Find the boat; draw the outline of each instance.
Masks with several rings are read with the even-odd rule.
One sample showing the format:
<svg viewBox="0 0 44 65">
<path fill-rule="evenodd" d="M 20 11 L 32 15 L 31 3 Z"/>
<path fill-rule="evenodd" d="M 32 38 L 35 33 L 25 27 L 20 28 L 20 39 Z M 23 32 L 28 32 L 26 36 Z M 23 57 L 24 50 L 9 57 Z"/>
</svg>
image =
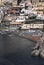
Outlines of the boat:
<svg viewBox="0 0 44 65">
<path fill-rule="evenodd" d="M 32 6 L 27 7 L 29 6 L 25 7 L 27 8 L 22 8 L 21 13 L 24 13 L 24 15 L 29 15 L 32 11 L 33 7 L 32 9 Z M 28 4 L 27 3 L 27 5 L 28 5 Z"/>
<path fill-rule="evenodd" d="M 11 22 L 12 20 L 12 16 L 9 14 L 5 16 L 4 19 L 5 22 Z"/>
<path fill-rule="evenodd" d="M 36 20 L 39 20 L 44 21 L 44 14 L 37 14 Z"/>
<path fill-rule="evenodd" d="M 41 18 L 41 14 L 37 14 L 36 20 L 40 20 Z"/>
<path fill-rule="evenodd" d="M 3 35 L 10 34 L 14 31 L 8 29 L 4 29 L 2 30 L 1 30 L 0 34 Z"/>
<path fill-rule="evenodd" d="M 34 14 L 28 14 L 30 15 L 26 16 L 26 23 L 30 23 L 36 20 L 36 15 Z"/>
<path fill-rule="evenodd" d="M 35 19 L 36 17 L 36 15 L 32 13 L 28 15 L 29 17 L 29 19 Z"/>
<path fill-rule="evenodd" d="M 14 31 L 9 30 L 4 32 L 6 32 L 6 34 L 10 34 Z"/>
<path fill-rule="evenodd" d="M 41 18 L 42 21 L 44 21 L 44 13 Z"/>
<path fill-rule="evenodd" d="M 10 25 L 10 30 L 13 31 L 20 29 L 20 26 L 18 26 Z"/>
<path fill-rule="evenodd" d="M 6 35 L 6 32 L 5 31 L 1 31 L 0 35 L 1 34 L 2 35 Z"/>
<path fill-rule="evenodd" d="M 24 16 L 19 16 L 17 17 L 15 22 L 21 22 L 22 23 L 26 21 Z"/>
</svg>

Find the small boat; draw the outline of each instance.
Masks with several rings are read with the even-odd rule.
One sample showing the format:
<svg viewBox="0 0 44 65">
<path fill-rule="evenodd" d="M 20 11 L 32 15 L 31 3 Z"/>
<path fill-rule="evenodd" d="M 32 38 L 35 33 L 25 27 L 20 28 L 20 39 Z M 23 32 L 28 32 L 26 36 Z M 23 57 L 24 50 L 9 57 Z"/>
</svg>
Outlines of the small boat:
<svg viewBox="0 0 44 65">
<path fill-rule="evenodd" d="M 4 31 L 3 29 L 0 33 L 2 35 L 11 34 L 13 31 L 6 29 Z"/>
<path fill-rule="evenodd" d="M 6 32 L 5 31 L 1 31 L 0 35 L 1 34 L 2 35 L 6 35 Z"/>
<path fill-rule="evenodd" d="M 40 20 L 41 18 L 41 14 L 37 14 L 36 20 Z"/>
<path fill-rule="evenodd" d="M 44 13 L 41 18 L 42 21 L 44 21 Z"/>
<path fill-rule="evenodd" d="M 36 18 L 36 20 L 39 20 L 44 21 L 44 14 L 38 14 Z"/>
<path fill-rule="evenodd" d="M 32 22 L 36 20 L 36 15 L 34 14 L 29 14 L 27 17 L 29 18 L 26 18 L 26 23 L 28 23 Z"/>
<path fill-rule="evenodd" d="M 29 14 L 29 19 L 35 19 L 36 17 L 36 15 L 34 14 Z"/>
<path fill-rule="evenodd" d="M 11 34 L 13 31 L 9 29 L 8 29 L 6 30 L 5 31 L 6 34 Z"/>
<path fill-rule="evenodd" d="M 22 23 L 26 21 L 24 16 L 18 16 L 16 20 L 16 22 L 21 22 Z"/>
</svg>

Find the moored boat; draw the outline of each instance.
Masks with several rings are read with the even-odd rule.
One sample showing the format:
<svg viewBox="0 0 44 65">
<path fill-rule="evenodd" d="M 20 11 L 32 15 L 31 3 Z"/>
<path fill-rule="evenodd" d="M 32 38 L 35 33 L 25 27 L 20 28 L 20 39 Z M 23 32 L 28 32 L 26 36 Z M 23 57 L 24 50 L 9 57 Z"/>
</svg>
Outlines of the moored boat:
<svg viewBox="0 0 44 65">
<path fill-rule="evenodd" d="M 19 22 L 24 23 L 26 21 L 24 16 L 19 16 L 16 18 L 16 22 Z"/>
<path fill-rule="evenodd" d="M 36 20 L 39 20 L 44 21 L 44 14 L 37 14 Z"/>
</svg>

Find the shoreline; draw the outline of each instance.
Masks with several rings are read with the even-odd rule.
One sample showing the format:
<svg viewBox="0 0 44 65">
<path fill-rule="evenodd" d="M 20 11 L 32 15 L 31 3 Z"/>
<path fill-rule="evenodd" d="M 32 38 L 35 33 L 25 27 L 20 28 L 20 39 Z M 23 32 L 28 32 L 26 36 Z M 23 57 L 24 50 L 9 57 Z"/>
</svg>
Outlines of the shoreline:
<svg viewBox="0 0 44 65">
<path fill-rule="evenodd" d="M 1 33 L 2 35 L 5 34 L 9 34 L 13 33 L 13 34 L 26 39 L 30 40 L 34 42 L 38 42 L 40 40 L 40 36 L 39 36 L 35 34 L 36 35 L 30 34 L 27 33 L 26 35 L 24 31 L 24 34 L 22 31 L 18 30 L 14 30 L 12 31 L 8 29 L 8 32 L 6 28 L 5 30 L 3 29 Z"/>
<path fill-rule="evenodd" d="M 34 38 L 34 36 L 29 34 L 29 36 L 25 35 L 21 34 L 23 33 L 18 32 L 14 32 L 14 35 L 16 35 L 23 38 L 30 40 L 34 42 L 35 42 L 39 41 L 40 37 L 41 36 L 35 36 Z"/>
</svg>

